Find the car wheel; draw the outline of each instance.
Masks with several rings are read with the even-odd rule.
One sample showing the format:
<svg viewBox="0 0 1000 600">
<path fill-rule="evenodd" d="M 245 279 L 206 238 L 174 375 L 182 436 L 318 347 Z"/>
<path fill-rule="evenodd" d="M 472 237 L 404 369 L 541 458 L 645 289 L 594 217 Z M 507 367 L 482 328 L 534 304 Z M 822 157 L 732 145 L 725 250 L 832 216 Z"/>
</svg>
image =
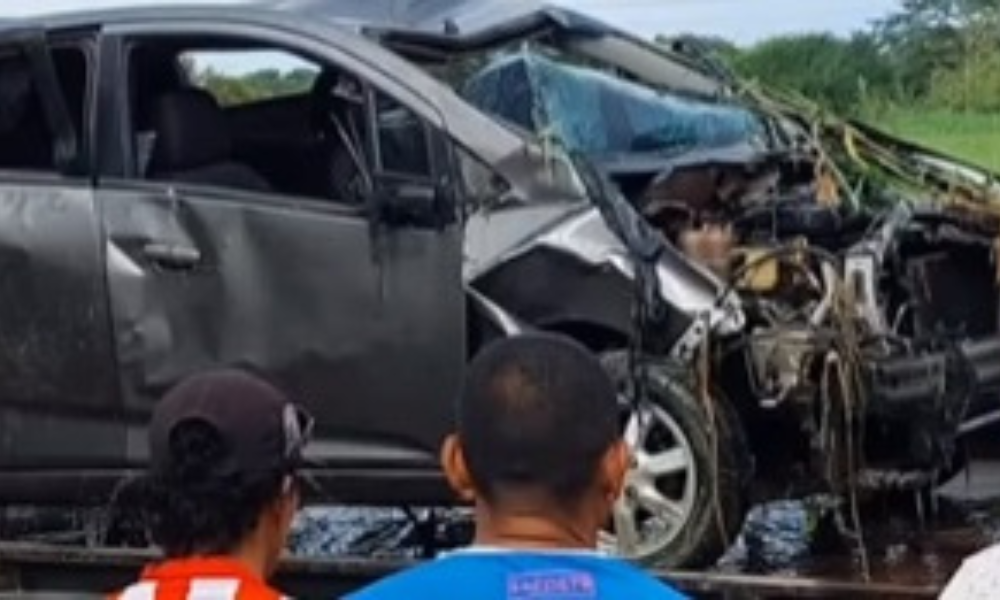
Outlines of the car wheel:
<svg viewBox="0 0 1000 600">
<path fill-rule="evenodd" d="M 647 373 L 647 397 L 636 400 L 627 357 L 623 352 L 604 356 L 605 366 L 616 383 L 623 406 L 624 436 L 633 453 L 632 465 L 627 477 L 623 495 L 617 502 L 607 531 L 602 534 L 602 547 L 627 559 L 662 568 L 700 567 L 714 564 L 739 532 L 746 510 L 746 450 L 741 427 L 733 412 L 723 400 L 714 399 L 712 413 L 698 401 L 682 371 L 647 361 L 643 366 Z"/>
</svg>

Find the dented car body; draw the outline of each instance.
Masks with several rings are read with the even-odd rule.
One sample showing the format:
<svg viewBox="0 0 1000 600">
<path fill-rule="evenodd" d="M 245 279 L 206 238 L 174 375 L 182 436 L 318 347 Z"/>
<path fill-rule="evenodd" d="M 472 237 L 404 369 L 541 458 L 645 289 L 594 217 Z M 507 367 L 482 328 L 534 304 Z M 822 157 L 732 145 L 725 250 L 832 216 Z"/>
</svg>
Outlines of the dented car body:
<svg viewBox="0 0 1000 600">
<path fill-rule="evenodd" d="M 314 476 L 334 500 L 399 504 L 452 501 L 436 465 L 437 446 L 451 425 L 450 409 L 467 357 L 491 339 L 537 328 L 571 335 L 601 354 L 622 392 L 623 428 L 637 458 L 605 539 L 627 556 L 673 567 L 711 562 L 735 532 L 754 493 L 861 492 L 930 487 L 961 465 L 960 436 L 999 420 L 1000 326 L 995 248 L 1000 229 L 1000 194 L 993 174 L 748 85 L 688 46 L 656 47 L 572 11 L 525 2 L 286 0 L 264 6 L 128 9 L 2 24 L 0 38 L 0 258 L 5 264 L 0 310 L 0 493 L 6 502 L 99 502 L 145 459 L 144 424 L 158 395 L 189 373 L 221 365 L 242 365 L 280 381 L 318 417 Z M 311 90 L 221 109 L 185 68 L 185 56 L 192 51 L 286 51 L 317 66 Z"/>
</svg>

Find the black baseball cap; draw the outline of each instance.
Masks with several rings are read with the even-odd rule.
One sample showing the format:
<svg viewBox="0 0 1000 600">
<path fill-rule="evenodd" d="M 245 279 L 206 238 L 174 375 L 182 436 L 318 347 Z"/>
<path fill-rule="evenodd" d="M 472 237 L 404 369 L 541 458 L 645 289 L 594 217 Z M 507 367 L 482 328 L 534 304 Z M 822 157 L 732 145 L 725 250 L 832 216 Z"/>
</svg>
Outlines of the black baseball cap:
<svg viewBox="0 0 1000 600">
<path fill-rule="evenodd" d="M 154 409 L 149 434 L 151 468 L 154 474 L 170 473 L 173 462 L 171 440 L 178 427 L 185 423 L 200 422 L 214 430 L 223 442 L 225 453 L 211 471 L 212 476 L 223 476 L 281 471 L 291 472 L 305 465 L 303 450 L 312 432 L 313 420 L 303 408 L 294 403 L 278 388 L 251 373 L 236 369 L 223 369 L 195 375 L 183 381 L 169 391 Z"/>
</svg>

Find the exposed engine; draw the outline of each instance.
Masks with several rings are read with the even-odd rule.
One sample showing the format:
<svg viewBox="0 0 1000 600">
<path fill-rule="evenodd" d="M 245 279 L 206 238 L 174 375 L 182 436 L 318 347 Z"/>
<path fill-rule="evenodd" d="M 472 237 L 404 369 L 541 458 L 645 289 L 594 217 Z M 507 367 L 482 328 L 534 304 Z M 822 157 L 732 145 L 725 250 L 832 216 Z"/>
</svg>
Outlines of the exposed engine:
<svg viewBox="0 0 1000 600">
<path fill-rule="evenodd" d="M 717 361 L 721 385 L 745 413 L 757 412 L 757 435 L 769 437 L 783 427 L 797 428 L 808 439 L 810 471 L 837 487 L 848 474 L 869 487 L 916 487 L 930 484 L 957 462 L 956 440 L 960 426 L 1000 383 L 1000 348 L 996 265 L 993 248 L 997 224 L 936 208 L 916 210 L 901 202 L 882 212 L 847 210 L 823 196 L 822 183 L 809 172 L 789 173 L 786 164 L 705 164 L 672 170 L 651 180 L 636 202 L 644 215 L 690 258 L 726 282 L 731 292 L 739 295 L 749 322 L 740 339 L 721 341 Z M 782 455 L 775 460 L 798 461 L 803 457 Z M 638 182 L 623 180 L 623 188 Z"/>
</svg>

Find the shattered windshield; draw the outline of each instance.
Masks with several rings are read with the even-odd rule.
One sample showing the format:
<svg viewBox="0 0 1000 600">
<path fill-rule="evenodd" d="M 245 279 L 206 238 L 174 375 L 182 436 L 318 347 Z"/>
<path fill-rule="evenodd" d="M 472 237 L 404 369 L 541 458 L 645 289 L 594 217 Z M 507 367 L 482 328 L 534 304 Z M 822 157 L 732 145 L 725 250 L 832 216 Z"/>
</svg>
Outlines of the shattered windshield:
<svg viewBox="0 0 1000 600">
<path fill-rule="evenodd" d="M 763 133 L 762 124 L 753 113 L 743 108 L 700 101 L 659 93 L 647 87 L 616 78 L 603 72 L 556 61 L 536 52 L 525 50 L 495 59 L 467 80 L 462 90 L 463 95 L 480 109 L 532 131 L 544 138 L 555 137 L 570 150 L 592 156 L 641 153 L 677 154 L 690 151 L 754 143 Z"/>
</svg>

